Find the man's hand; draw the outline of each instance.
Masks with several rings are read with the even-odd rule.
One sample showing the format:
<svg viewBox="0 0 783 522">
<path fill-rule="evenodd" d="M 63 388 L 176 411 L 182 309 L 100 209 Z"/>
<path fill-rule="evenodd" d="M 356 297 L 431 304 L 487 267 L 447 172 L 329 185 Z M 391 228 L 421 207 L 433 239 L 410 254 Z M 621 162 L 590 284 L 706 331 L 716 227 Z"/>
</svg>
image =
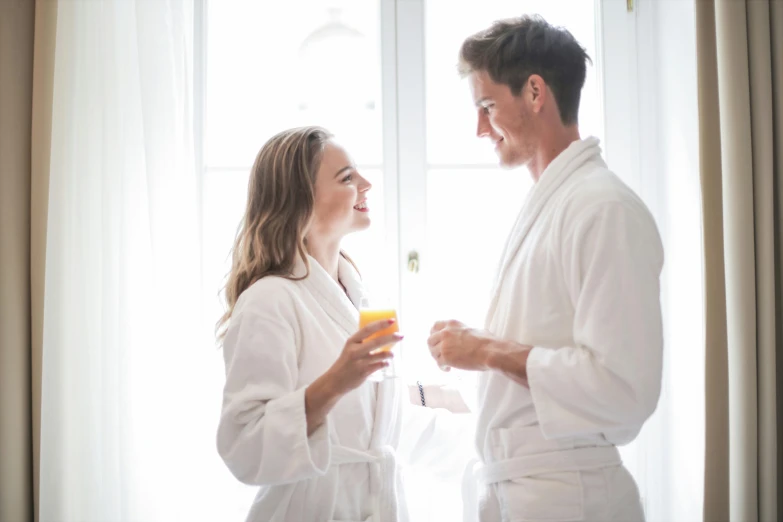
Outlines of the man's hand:
<svg viewBox="0 0 783 522">
<path fill-rule="evenodd" d="M 438 363 L 440 367 L 447 371 L 451 367 L 466 370 L 482 371 L 488 369 L 487 360 L 487 346 L 497 339 L 488 332 L 470 328 L 458 321 L 437 321 L 432 328 L 428 343 L 432 356 Z"/>
<path fill-rule="evenodd" d="M 428 343 L 432 356 L 446 372 L 451 367 L 475 371 L 494 370 L 500 372 L 521 385 L 528 387 L 527 374 L 527 360 L 533 347 L 499 339 L 485 330 L 472 329 L 457 321 L 437 321 L 431 330 Z"/>
</svg>

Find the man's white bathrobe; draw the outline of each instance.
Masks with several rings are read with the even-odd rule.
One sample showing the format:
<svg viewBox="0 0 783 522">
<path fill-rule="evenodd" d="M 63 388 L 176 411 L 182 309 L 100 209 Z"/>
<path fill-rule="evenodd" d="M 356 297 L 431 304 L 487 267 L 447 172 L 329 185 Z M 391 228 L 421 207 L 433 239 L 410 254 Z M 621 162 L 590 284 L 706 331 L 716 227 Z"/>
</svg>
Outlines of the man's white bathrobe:
<svg viewBox="0 0 783 522">
<path fill-rule="evenodd" d="M 636 484 L 622 465 L 616 446 L 632 441 L 655 408 L 660 394 L 663 343 L 659 280 L 663 263 L 663 248 L 654 220 L 642 201 L 606 167 L 595 137 L 574 142 L 547 167 L 529 195 L 509 237 L 500 265 L 485 327 L 499 337 L 533 347 L 527 362 L 529 389 L 494 371 L 480 374 L 479 413 L 476 443 L 484 465 L 476 466 L 474 477 L 485 486 L 480 504 L 481 521 L 561 520 L 629 521 L 643 518 Z M 467 506 L 467 521 L 475 514 L 475 506 Z"/>
<path fill-rule="evenodd" d="M 408 520 L 396 454 L 402 437 L 410 453 L 425 446 L 427 461 L 441 465 L 440 473 L 459 473 L 466 460 L 450 453 L 463 437 L 449 437 L 449 433 L 467 419 L 454 423 L 446 411 L 437 412 L 410 404 L 408 393 L 400 379 L 366 383 L 342 397 L 327 417 L 327 421 L 308 438 L 304 402 L 305 387 L 327 370 L 338 358 L 348 337 L 358 329 L 358 306 L 364 294 L 362 284 L 352 265 L 340 257 L 339 278 L 347 290 L 348 296 L 314 259 L 309 257 L 310 275 L 299 282 L 279 277 L 264 277 L 239 296 L 223 345 L 226 371 L 223 406 L 217 437 L 218 451 L 232 473 L 245 484 L 262 486 L 246 520 L 257 522 L 308 522 L 347 521 L 404 522 Z M 297 263 L 294 276 L 305 274 L 304 262 Z"/>
</svg>

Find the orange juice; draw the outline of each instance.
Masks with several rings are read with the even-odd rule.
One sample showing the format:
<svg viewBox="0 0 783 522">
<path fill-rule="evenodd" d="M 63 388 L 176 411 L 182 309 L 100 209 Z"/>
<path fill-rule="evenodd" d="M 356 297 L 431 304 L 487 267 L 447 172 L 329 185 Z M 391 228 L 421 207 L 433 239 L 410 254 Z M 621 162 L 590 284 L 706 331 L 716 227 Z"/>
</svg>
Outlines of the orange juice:
<svg viewBox="0 0 783 522">
<path fill-rule="evenodd" d="M 365 338 L 365 341 L 371 340 L 383 336 L 392 334 L 399 331 L 398 324 L 396 321 L 397 318 L 396 311 L 392 309 L 360 309 L 359 329 L 373 322 L 381 320 L 395 319 L 395 322 L 387 327 Z M 388 351 L 393 347 L 390 345 L 378 349 L 377 351 Z"/>
</svg>

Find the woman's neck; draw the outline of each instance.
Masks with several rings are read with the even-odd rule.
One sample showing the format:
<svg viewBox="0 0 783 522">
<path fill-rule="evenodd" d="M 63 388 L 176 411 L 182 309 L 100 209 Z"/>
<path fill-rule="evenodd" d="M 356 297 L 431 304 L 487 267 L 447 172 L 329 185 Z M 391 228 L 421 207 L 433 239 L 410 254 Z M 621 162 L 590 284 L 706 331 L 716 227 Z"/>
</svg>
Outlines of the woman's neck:
<svg viewBox="0 0 783 522">
<path fill-rule="evenodd" d="M 311 237 L 307 239 L 307 250 L 310 256 L 314 258 L 335 281 L 339 283 L 338 270 L 340 251 L 340 240 L 335 240 L 329 241 Z"/>
</svg>

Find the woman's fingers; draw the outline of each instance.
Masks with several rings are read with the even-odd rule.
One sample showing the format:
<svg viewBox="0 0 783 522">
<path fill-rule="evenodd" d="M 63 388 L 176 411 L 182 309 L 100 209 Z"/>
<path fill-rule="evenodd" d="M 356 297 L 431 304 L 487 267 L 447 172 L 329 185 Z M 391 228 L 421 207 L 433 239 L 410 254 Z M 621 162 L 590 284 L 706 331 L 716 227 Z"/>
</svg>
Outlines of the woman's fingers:
<svg viewBox="0 0 783 522">
<path fill-rule="evenodd" d="M 348 342 L 355 343 L 360 343 L 365 339 L 373 334 L 383 330 L 383 329 L 387 328 L 397 321 L 393 319 L 386 319 L 372 322 L 360 329 L 354 334 L 348 338 Z"/>
<path fill-rule="evenodd" d="M 372 363 L 379 362 L 392 358 L 393 358 L 394 354 L 391 350 L 377 350 L 366 355 L 366 360 L 372 362 Z"/>
<path fill-rule="evenodd" d="M 362 355 L 370 354 L 371 353 L 382 348 L 388 347 L 390 351 L 392 346 L 404 338 L 400 333 L 395 333 L 379 337 L 362 343 L 361 343 L 359 351 Z"/>
<path fill-rule="evenodd" d="M 365 378 L 369 377 L 369 376 L 377 371 L 389 366 L 389 361 L 382 361 L 370 364 L 365 368 Z"/>
</svg>

